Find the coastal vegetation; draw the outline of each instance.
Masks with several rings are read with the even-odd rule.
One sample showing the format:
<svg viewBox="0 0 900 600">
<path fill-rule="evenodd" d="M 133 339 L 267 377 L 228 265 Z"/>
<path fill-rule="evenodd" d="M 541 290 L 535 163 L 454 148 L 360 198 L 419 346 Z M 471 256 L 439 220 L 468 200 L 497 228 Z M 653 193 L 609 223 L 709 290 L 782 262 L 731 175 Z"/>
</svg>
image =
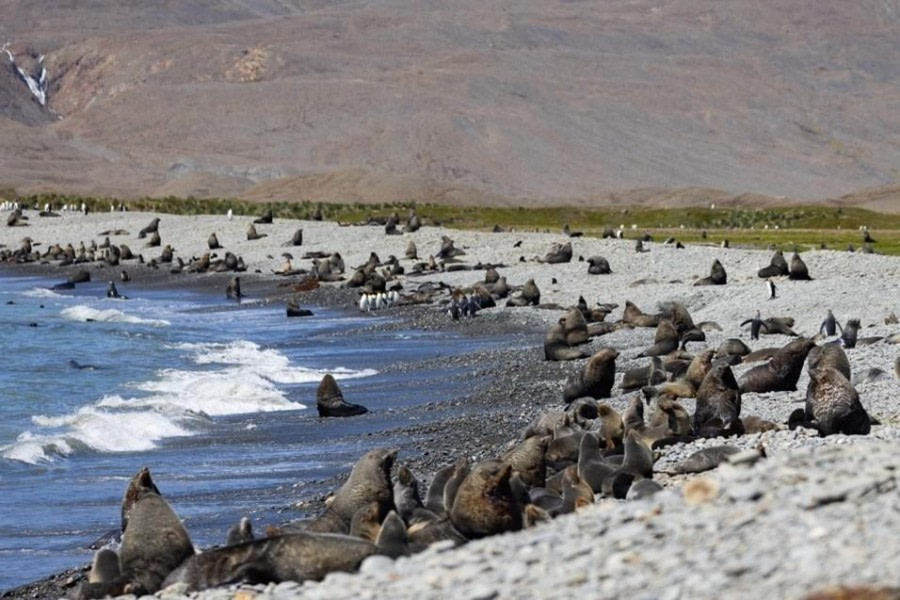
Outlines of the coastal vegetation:
<svg viewBox="0 0 900 600">
<path fill-rule="evenodd" d="M 166 197 L 126 200 L 46 193 L 19 197 L 19 201 L 28 206 L 79 206 L 83 203 L 92 211 L 107 211 L 124 205 L 127 209 L 184 215 L 225 213 L 231 209 L 235 215 L 257 215 L 270 209 L 276 218 L 309 219 L 318 209 L 323 219 L 345 223 L 357 223 L 384 218 L 396 211 L 403 219 L 413 207 L 425 224 L 439 224 L 450 228 L 489 231 L 496 227 L 508 230 L 561 232 L 564 224 L 586 236 L 601 236 L 608 228 L 623 230 L 624 237 L 632 239 L 649 233 L 657 242 L 672 236 L 683 243 L 719 244 L 726 240 L 732 247 L 775 248 L 801 251 L 820 248 L 839 250 L 864 247 L 862 229 L 868 229 L 875 243 L 870 245 L 875 252 L 900 256 L 900 215 L 879 213 L 857 207 L 803 206 L 755 208 L 713 207 L 652 208 L 576 207 L 559 206 L 534 208 L 504 206 L 460 206 L 406 202 L 382 204 L 350 203 L 315 203 L 307 201 L 264 203 L 222 198 L 207 199 Z"/>
</svg>

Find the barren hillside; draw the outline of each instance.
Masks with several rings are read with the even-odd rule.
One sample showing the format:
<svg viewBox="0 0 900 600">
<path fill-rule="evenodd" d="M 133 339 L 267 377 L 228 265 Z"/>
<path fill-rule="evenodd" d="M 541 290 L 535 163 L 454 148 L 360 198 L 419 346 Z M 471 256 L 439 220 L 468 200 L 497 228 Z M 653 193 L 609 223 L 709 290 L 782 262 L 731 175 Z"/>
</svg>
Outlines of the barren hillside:
<svg viewBox="0 0 900 600">
<path fill-rule="evenodd" d="M 759 0 L 638 0 L 626 3 L 548 0 L 379 2 L 204 1 L 154 2 L 99 0 L 63 3 L 0 0 L 0 38 L 20 64 L 36 70 L 35 57 L 46 56 L 49 118 L 33 106 L 23 82 L 0 55 L 0 125 L 0 182 L 25 191 L 43 189 L 123 195 L 243 196 L 248 198 L 374 201 L 403 200 L 514 203 L 647 203 L 677 205 L 714 199 L 741 203 L 823 200 L 867 190 L 844 201 L 900 211 L 900 3 L 896 0 Z"/>
</svg>

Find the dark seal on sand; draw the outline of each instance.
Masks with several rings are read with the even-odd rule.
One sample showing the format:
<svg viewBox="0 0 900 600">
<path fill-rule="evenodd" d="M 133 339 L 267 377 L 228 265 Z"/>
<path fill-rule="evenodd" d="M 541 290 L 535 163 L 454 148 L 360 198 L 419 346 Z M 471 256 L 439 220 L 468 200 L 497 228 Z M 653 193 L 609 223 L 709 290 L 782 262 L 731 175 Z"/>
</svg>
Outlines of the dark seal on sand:
<svg viewBox="0 0 900 600">
<path fill-rule="evenodd" d="M 359 415 L 367 413 L 368 409 L 363 406 L 346 402 L 335 380 L 331 374 L 326 374 L 321 381 L 317 390 L 316 399 L 318 413 L 320 417 L 346 417 Z"/>
<path fill-rule="evenodd" d="M 771 277 L 788 275 L 789 271 L 789 268 L 781 250 L 776 251 L 771 260 L 769 265 L 759 270 L 758 275 L 761 278 L 766 279 Z"/>
<path fill-rule="evenodd" d="M 565 402 L 569 403 L 578 398 L 587 397 L 597 399 L 610 397 L 615 378 L 615 360 L 619 354 L 617 350 L 610 348 L 602 348 L 593 355 L 581 371 L 567 385 L 563 392 Z"/>
<path fill-rule="evenodd" d="M 851 435 L 864 435 L 870 432 L 871 420 L 861 403 L 857 391 L 838 369 L 826 366 L 809 370 L 810 381 L 808 386 L 805 411 L 807 420 L 812 421 L 822 436 L 840 433 Z"/>
<path fill-rule="evenodd" d="M 723 266 L 717 258 L 712 264 L 711 271 L 709 276 L 698 280 L 694 283 L 695 286 L 714 285 L 725 285 L 727 282 L 727 275 Z"/>
<path fill-rule="evenodd" d="M 800 376 L 804 362 L 810 350 L 814 347 L 815 343 L 806 338 L 800 337 L 790 342 L 777 351 L 769 362 L 752 368 L 744 373 L 740 380 L 740 389 L 742 393 L 751 392 L 762 393 L 776 391 L 795 391 L 797 382 Z"/>
<path fill-rule="evenodd" d="M 452 525 L 467 539 L 474 539 L 505 532 L 520 530 L 523 525 L 522 508 L 513 493 L 510 483 L 512 468 L 509 464 L 495 460 L 488 460 L 476 465 L 460 485 L 449 513 Z"/>
<path fill-rule="evenodd" d="M 796 251 L 792 257 L 790 265 L 789 276 L 789 280 L 811 280 L 806 264 Z"/>
</svg>

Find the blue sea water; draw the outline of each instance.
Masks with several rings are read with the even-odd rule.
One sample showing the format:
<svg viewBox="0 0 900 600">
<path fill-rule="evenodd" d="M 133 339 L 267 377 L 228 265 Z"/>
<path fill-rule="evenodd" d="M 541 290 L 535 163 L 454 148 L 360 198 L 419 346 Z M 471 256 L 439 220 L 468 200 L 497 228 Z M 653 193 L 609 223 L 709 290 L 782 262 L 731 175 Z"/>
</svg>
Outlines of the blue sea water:
<svg viewBox="0 0 900 600">
<path fill-rule="evenodd" d="M 374 318 L 351 311 L 317 310 L 313 318 L 287 319 L 281 305 L 236 308 L 222 298 L 183 290 L 120 290 L 133 296 L 127 300 L 108 300 L 102 283 L 80 284 L 75 291 L 51 292 L 51 280 L 4 276 L 0 278 L 0 335 L 3 363 L 0 378 L 0 542 L 0 591 L 91 560 L 90 543 L 119 524 L 119 504 L 128 480 L 143 466 L 149 466 L 157 483 L 199 546 L 221 543 L 228 528 L 246 514 L 257 523 L 286 521 L 297 515 L 278 515 L 285 505 L 317 491 L 316 483 L 350 467 L 371 445 L 366 433 L 389 430 L 403 423 L 405 407 L 446 400 L 459 383 L 449 370 L 417 373 L 417 380 L 429 380 L 429 386 L 414 385 L 390 366 L 401 362 L 460 353 L 495 342 L 416 331 L 361 331 Z M 316 419 L 315 390 L 324 373 L 334 374 L 349 401 L 365 404 L 372 413 L 353 419 Z"/>
</svg>

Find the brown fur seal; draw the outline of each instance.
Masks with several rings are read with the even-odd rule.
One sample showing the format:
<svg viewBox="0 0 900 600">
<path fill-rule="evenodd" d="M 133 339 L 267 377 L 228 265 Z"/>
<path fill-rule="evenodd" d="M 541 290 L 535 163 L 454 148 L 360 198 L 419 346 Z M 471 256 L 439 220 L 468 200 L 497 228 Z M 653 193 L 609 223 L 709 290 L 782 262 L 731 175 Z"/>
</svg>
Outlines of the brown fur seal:
<svg viewBox="0 0 900 600">
<path fill-rule="evenodd" d="M 148 234 L 157 232 L 160 221 L 160 218 L 153 218 L 150 223 L 139 232 L 138 237 L 140 239 L 144 239 Z"/>
<path fill-rule="evenodd" d="M 700 279 L 694 282 L 693 286 L 718 285 L 725 285 L 727 282 L 727 275 L 725 269 L 718 259 L 715 259 L 711 267 L 711 271 L 709 276 Z"/>
<path fill-rule="evenodd" d="M 521 290 L 521 298 L 526 301 L 526 305 L 532 305 L 537 306 L 540 302 L 540 291 L 533 279 L 528 279 Z"/>
<path fill-rule="evenodd" d="M 503 532 L 520 530 L 523 526 L 522 509 L 512 492 L 510 485 L 512 468 L 509 464 L 494 460 L 489 460 L 477 464 L 463 482 L 458 491 L 450 512 L 450 521 L 457 530 L 468 539 L 475 539 Z"/>
<path fill-rule="evenodd" d="M 187 591 L 195 591 L 240 582 L 254 584 L 287 581 L 321 580 L 328 574 L 336 571 L 355 572 L 364 559 L 377 553 L 378 549 L 374 543 L 345 535 L 296 533 L 267 538 L 243 544 L 206 551 L 192 557 L 166 578 L 164 585 L 185 584 Z"/>
<path fill-rule="evenodd" d="M 774 357 L 781 348 L 770 347 L 768 348 L 763 348 L 752 352 L 744 356 L 742 360 L 743 363 L 749 363 L 767 361 Z"/>
<path fill-rule="evenodd" d="M 554 244 L 550 252 L 547 253 L 541 262 L 553 264 L 567 263 L 571 261 L 573 253 L 571 242 L 567 242 L 564 244 Z"/>
<path fill-rule="evenodd" d="M 161 244 L 161 238 L 159 232 L 153 232 L 149 240 L 145 246 L 149 248 L 152 247 L 159 247 Z"/>
<path fill-rule="evenodd" d="M 375 540 L 375 544 L 381 553 L 395 559 L 401 556 L 406 556 L 410 554 L 407 530 L 405 523 L 396 512 L 390 511 L 382 523 L 377 536 Z"/>
<path fill-rule="evenodd" d="M 651 315 L 643 313 L 635 304 L 628 300 L 626 300 L 625 308 L 623 314 L 622 321 L 637 327 L 656 327 L 659 323 L 660 318 L 659 315 Z"/>
<path fill-rule="evenodd" d="M 761 323 L 765 334 L 779 334 L 791 336 L 798 336 L 798 334 L 792 330 L 795 320 L 791 317 L 771 317 L 766 319 Z"/>
<path fill-rule="evenodd" d="M 788 275 L 789 271 L 789 268 L 781 250 L 777 250 L 771 259 L 769 265 L 759 270 L 757 275 L 761 278 L 766 279 L 771 277 Z"/>
<path fill-rule="evenodd" d="M 849 435 L 864 435 L 870 433 L 871 419 L 860 402 L 858 392 L 837 368 L 822 366 L 809 371 L 810 381 L 808 386 L 805 412 L 807 419 L 814 422 L 820 434 L 825 436 L 840 432 Z"/>
<path fill-rule="evenodd" d="M 602 444 L 604 444 L 605 448 L 610 449 L 621 446 L 624 435 L 624 424 L 622 416 L 613 408 L 605 403 L 597 403 L 598 413 L 598 417 L 600 425 L 596 432 Z"/>
<path fill-rule="evenodd" d="M 699 432 L 703 425 L 715 418 L 719 418 L 726 430 L 740 429 L 741 391 L 730 366 L 724 362 L 716 362 L 711 368 L 698 388 L 696 404 L 692 422 L 695 432 Z"/>
<path fill-rule="evenodd" d="M 769 362 L 752 368 L 744 373 L 740 380 L 740 391 L 744 393 L 751 392 L 762 393 L 776 391 L 795 391 L 797 382 L 801 374 L 803 365 L 808 353 L 816 344 L 807 338 L 800 337 L 790 342 L 777 351 Z"/>
<path fill-rule="evenodd" d="M 349 534 L 350 536 L 368 540 L 374 543 L 377 537 L 381 527 L 382 516 L 380 514 L 381 509 L 379 503 L 375 502 L 371 502 L 357 510 L 352 519 Z"/>
<path fill-rule="evenodd" d="M 397 471 L 397 476 L 393 488 L 394 504 L 397 514 L 405 521 L 409 521 L 413 514 L 416 510 L 425 507 L 419 493 L 419 483 L 413 474 L 406 465 L 400 465 Z"/>
<path fill-rule="evenodd" d="M 92 564 L 88 579 L 88 583 L 97 584 L 109 583 L 120 577 L 119 558 L 115 551 L 108 548 L 101 548 L 95 555 Z"/>
<path fill-rule="evenodd" d="M 730 338 L 721 343 L 715 354 L 715 358 L 724 358 L 730 356 L 735 356 L 742 357 L 750 354 L 751 350 L 743 341 L 737 338 Z"/>
<path fill-rule="evenodd" d="M 126 530 L 130 514 L 136 503 L 140 498 L 149 493 L 161 494 L 152 479 L 149 468 L 143 467 L 133 476 L 125 490 L 121 504 L 121 530 L 124 534 Z"/>
<path fill-rule="evenodd" d="M 550 436 L 533 436 L 520 442 L 513 448 L 502 456 L 502 460 L 512 466 L 513 470 L 528 487 L 544 486 L 546 476 L 545 453 L 551 440 Z"/>
<path fill-rule="evenodd" d="M 391 482 L 390 472 L 397 454 L 397 450 L 385 449 L 375 449 L 364 455 L 354 466 L 348 479 L 336 493 L 333 500 L 319 517 L 310 523 L 307 530 L 311 532 L 328 533 L 349 533 L 352 519 L 357 510 L 370 502 L 378 502 L 382 516 L 393 508 L 393 488 Z"/>
<path fill-rule="evenodd" d="M 567 385 L 563 393 L 564 402 L 569 403 L 578 398 L 587 397 L 598 399 L 610 397 L 615 378 L 615 361 L 619 354 L 617 350 L 610 348 L 600 348 L 588 361 L 580 372 Z"/>
<path fill-rule="evenodd" d="M 545 337 L 544 346 L 545 359 L 551 361 L 557 361 L 574 360 L 587 357 L 587 354 L 582 351 L 575 348 L 570 348 L 566 342 L 565 327 L 565 319 L 560 319 L 558 323 L 550 327 Z"/>
<path fill-rule="evenodd" d="M 448 513 L 452 507 L 459 489 L 463 482 L 469 474 L 471 470 L 467 457 L 461 456 L 455 461 L 452 473 L 443 489 L 442 505 L 444 508 L 444 513 Z"/>
<path fill-rule="evenodd" d="M 747 435 L 777 430 L 782 427 L 777 424 L 763 419 L 757 416 L 750 415 L 741 418 L 744 427 L 744 431 Z"/>
<path fill-rule="evenodd" d="M 564 317 L 565 326 L 566 343 L 571 347 L 589 342 L 587 323 L 582 312 L 576 308 L 571 308 Z"/>
<path fill-rule="evenodd" d="M 257 240 L 267 236 L 269 234 L 263 233 L 258 233 L 254 225 L 250 224 L 248 227 L 246 237 L 248 241 Z"/>
<path fill-rule="evenodd" d="M 208 248 L 211 250 L 215 250 L 221 248 L 221 246 L 218 240 L 217 236 L 215 232 L 212 232 L 208 238 Z"/>
<path fill-rule="evenodd" d="M 653 355 L 650 362 L 647 366 L 626 370 L 619 388 L 623 392 L 627 392 L 637 390 L 649 385 L 657 385 L 667 380 L 667 374 L 663 366 L 662 358 Z"/>
<path fill-rule="evenodd" d="M 695 452 L 665 472 L 672 474 L 689 474 L 700 473 L 714 469 L 722 463 L 727 461 L 729 456 L 739 453 L 740 449 L 733 446 L 722 445 L 704 448 Z"/>
<path fill-rule="evenodd" d="M 576 470 L 578 477 L 583 481 L 596 493 L 601 492 L 603 482 L 616 468 L 606 462 L 600 449 L 597 437 L 592 432 L 586 432 L 581 439 Z"/>
<path fill-rule="evenodd" d="M 446 512 L 443 500 L 444 498 L 444 491 L 447 483 L 452 477 L 457 466 L 451 464 L 443 467 L 436 472 L 427 490 L 425 502 L 425 508 L 435 514 L 440 516 Z"/>
<path fill-rule="evenodd" d="M 706 350 L 695 356 L 689 365 L 683 379 L 696 390 L 699 389 L 705 377 L 711 368 L 713 363 L 714 351 L 710 350 Z"/>
<path fill-rule="evenodd" d="M 825 367 L 837 369 L 846 379 L 851 380 L 852 376 L 850 363 L 848 358 L 842 347 L 837 344 L 830 343 L 822 346 L 815 346 L 809 351 L 807 359 L 808 370 Z"/>
<path fill-rule="evenodd" d="M 128 523 L 119 552 L 119 558 L 121 577 L 128 581 L 125 591 L 138 595 L 154 593 L 159 590 L 164 579 L 183 562 L 195 552 L 188 534 L 178 517 L 166 501 L 155 492 L 147 491 L 137 501 L 130 512 Z"/>
<path fill-rule="evenodd" d="M 677 331 L 672 321 L 665 319 L 661 319 L 658 324 L 654 340 L 654 344 L 640 353 L 637 357 L 654 356 L 659 356 L 667 354 L 678 348 L 679 338 Z"/>
<path fill-rule="evenodd" d="M 791 259 L 789 273 L 788 275 L 790 280 L 811 280 L 807 267 L 805 263 L 797 252 L 794 252 Z"/>
<path fill-rule="evenodd" d="M 331 374 L 326 374 L 322 379 L 318 387 L 316 395 L 316 402 L 318 413 L 320 417 L 346 417 L 359 415 L 367 413 L 368 409 L 361 405 L 346 402 L 339 387 L 334 378 Z"/>
<path fill-rule="evenodd" d="M 649 400 L 647 425 L 652 429 L 663 426 L 668 430 L 667 437 L 683 438 L 691 435 L 691 416 L 683 406 L 669 394 L 659 393 L 653 388 L 644 388 L 644 394 Z"/>
</svg>

